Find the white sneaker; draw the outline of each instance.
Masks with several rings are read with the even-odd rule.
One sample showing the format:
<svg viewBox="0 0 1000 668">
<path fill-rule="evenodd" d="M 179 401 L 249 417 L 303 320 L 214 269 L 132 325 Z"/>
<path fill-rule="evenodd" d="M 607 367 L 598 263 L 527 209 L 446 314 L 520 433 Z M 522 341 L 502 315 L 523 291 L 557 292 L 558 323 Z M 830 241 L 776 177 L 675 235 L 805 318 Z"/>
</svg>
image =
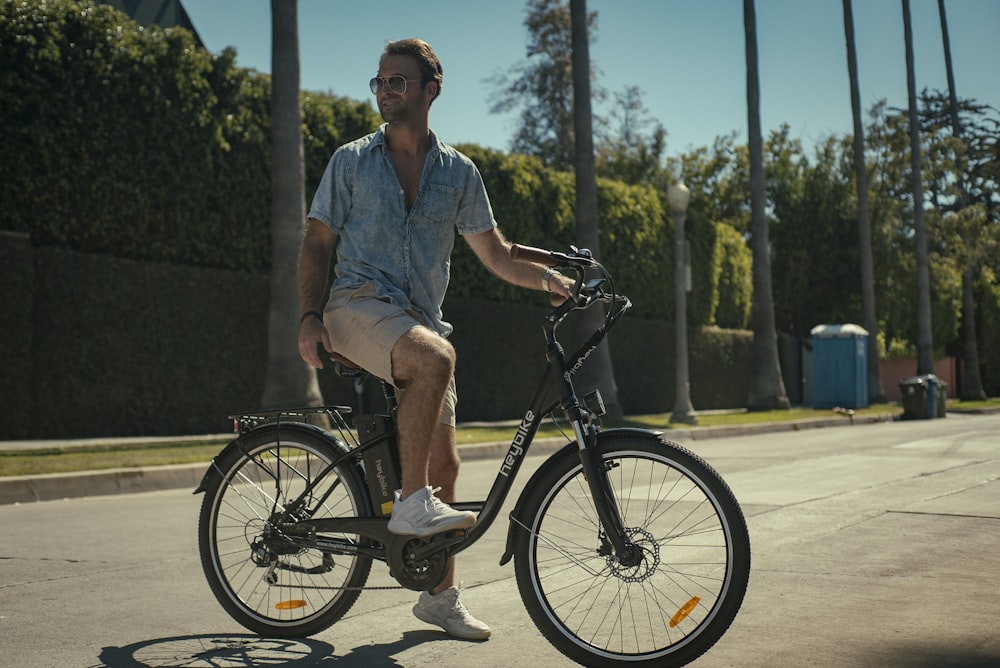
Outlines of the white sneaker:
<svg viewBox="0 0 1000 668">
<path fill-rule="evenodd" d="M 440 488 L 425 487 L 407 496 L 406 500 L 400 500 L 401 493 L 397 489 L 388 528 L 391 533 L 399 535 L 414 535 L 422 537 L 451 530 L 471 527 L 476 521 L 475 513 L 468 511 L 457 511 L 438 499 L 435 494 Z"/>
<path fill-rule="evenodd" d="M 419 619 L 427 623 L 437 625 L 444 629 L 449 635 L 459 638 L 470 640 L 487 640 L 492 632 L 486 624 L 474 618 L 459 600 L 460 587 L 453 586 L 436 595 L 432 595 L 428 592 L 422 592 L 417 603 L 413 608 L 414 615 Z"/>
</svg>

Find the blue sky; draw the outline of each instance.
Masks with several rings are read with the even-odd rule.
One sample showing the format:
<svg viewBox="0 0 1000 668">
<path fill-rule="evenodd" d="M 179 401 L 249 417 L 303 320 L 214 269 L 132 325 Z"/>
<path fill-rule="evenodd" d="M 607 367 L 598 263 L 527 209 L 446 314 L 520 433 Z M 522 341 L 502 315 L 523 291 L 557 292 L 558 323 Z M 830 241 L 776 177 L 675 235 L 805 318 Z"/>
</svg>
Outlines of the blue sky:
<svg viewBox="0 0 1000 668">
<path fill-rule="evenodd" d="M 490 115 L 489 104 L 494 87 L 487 80 L 526 58 L 525 2 L 514 0 L 383 0 L 374 4 L 357 0 L 298 0 L 302 88 L 363 100 L 371 98 L 366 82 L 376 73 L 378 57 L 386 40 L 418 36 L 431 43 L 442 60 L 445 76 L 443 91 L 431 110 L 431 126 L 445 142 L 454 144 L 468 142 L 507 151 L 517 115 Z M 601 72 L 599 84 L 613 92 L 635 84 L 644 91 L 644 105 L 668 130 L 668 156 L 711 144 L 715 137 L 734 131 L 746 142 L 745 66 L 742 0 L 588 0 L 587 9 L 598 13 L 597 41 L 591 48 L 591 61 Z M 807 146 L 831 134 L 848 134 L 852 127 L 841 0 L 756 0 L 760 68 L 762 124 L 765 134 L 785 123 Z M 1000 107 L 1000 0 L 946 0 L 946 6 L 958 96 Z M 853 0 L 862 102 L 865 108 L 884 97 L 892 107 L 906 108 L 907 98 L 901 0 Z M 181 0 L 209 51 L 235 47 L 239 66 L 270 72 L 270 2 L 266 0 Z M 912 0 L 917 88 L 947 89 L 937 0 Z"/>
</svg>

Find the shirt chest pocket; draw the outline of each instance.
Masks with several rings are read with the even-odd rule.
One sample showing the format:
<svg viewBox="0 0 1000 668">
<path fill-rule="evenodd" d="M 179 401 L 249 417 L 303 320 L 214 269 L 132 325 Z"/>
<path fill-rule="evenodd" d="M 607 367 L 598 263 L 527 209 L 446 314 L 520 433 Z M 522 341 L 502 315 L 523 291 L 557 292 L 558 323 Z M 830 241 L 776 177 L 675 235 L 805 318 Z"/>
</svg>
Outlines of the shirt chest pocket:
<svg viewBox="0 0 1000 668">
<path fill-rule="evenodd" d="M 425 189 L 420 193 L 415 214 L 434 223 L 443 223 L 454 226 L 457 222 L 459 207 L 459 190 L 452 186 L 431 183 L 426 185 Z"/>
</svg>

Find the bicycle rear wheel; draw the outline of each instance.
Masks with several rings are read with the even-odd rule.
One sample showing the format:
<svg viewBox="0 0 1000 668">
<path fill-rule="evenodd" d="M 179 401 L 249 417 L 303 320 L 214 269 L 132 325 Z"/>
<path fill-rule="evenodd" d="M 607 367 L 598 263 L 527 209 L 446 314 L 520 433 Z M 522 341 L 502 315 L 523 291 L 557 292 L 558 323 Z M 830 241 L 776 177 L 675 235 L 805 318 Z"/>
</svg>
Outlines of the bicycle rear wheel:
<svg viewBox="0 0 1000 668">
<path fill-rule="evenodd" d="M 521 597 L 532 619 L 546 638 L 565 655 L 585 665 L 684 665 L 707 651 L 728 629 L 742 602 L 749 579 L 750 552 L 749 537 L 743 514 L 729 488 L 710 466 L 692 453 L 653 434 L 640 432 L 605 433 L 600 436 L 598 448 L 631 545 L 637 557 L 621 564 L 602 530 L 577 451 L 569 451 L 549 464 L 525 495 L 514 547 L 516 577 Z"/>
<path fill-rule="evenodd" d="M 370 571 L 371 558 L 356 553 L 333 554 L 313 549 L 303 549 L 277 527 L 277 520 L 326 467 L 347 449 L 312 427 L 293 425 L 259 428 L 241 437 L 216 459 L 214 473 L 208 476 L 199 522 L 199 549 L 206 578 L 219 603 L 241 625 L 260 634 L 281 637 L 304 637 L 324 630 L 341 618 L 357 599 Z M 365 490 L 353 463 L 349 461 L 326 474 L 294 515 L 299 519 L 365 515 L 366 510 Z M 361 539 L 356 536 L 345 536 L 354 543 Z"/>
</svg>

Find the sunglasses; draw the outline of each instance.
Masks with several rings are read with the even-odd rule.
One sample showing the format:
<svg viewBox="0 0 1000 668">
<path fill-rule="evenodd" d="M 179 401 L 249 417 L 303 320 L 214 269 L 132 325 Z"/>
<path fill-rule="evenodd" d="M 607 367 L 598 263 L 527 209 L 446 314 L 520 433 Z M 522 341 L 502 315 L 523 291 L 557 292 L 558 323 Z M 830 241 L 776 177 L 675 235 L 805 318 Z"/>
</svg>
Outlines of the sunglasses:
<svg viewBox="0 0 1000 668">
<path fill-rule="evenodd" d="M 383 91 L 386 85 L 391 92 L 398 94 L 405 94 L 408 82 L 419 82 L 423 80 L 419 79 L 407 79 L 401 75 L 393 75 L 388 77 L 375 77 L 370 80 L 369 85 L 372 93 L 377 95 Z"/>
</svg>

